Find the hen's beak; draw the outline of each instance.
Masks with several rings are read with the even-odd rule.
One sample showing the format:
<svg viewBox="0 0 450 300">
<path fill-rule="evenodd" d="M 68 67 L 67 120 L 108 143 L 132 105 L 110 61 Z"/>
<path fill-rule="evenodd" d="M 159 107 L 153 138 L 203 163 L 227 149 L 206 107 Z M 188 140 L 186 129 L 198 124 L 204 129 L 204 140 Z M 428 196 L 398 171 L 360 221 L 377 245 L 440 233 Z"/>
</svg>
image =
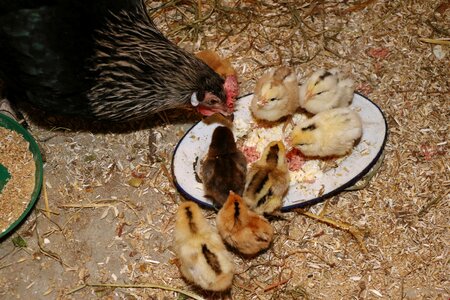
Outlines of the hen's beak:
<svg viewBox="0 0 450 300">
<path fill-rule="evenodd" d="M 233 125 L 234 115 L 232 114 L 228 116 L 224 116 L 224 115 L 219 113 L 215 113 L 211 115 L 206 117 L 202 120 L 204 123 L 209 125 L 210 124 L 217 123 L 227 127 L 232 128 Z"/>
</svg>

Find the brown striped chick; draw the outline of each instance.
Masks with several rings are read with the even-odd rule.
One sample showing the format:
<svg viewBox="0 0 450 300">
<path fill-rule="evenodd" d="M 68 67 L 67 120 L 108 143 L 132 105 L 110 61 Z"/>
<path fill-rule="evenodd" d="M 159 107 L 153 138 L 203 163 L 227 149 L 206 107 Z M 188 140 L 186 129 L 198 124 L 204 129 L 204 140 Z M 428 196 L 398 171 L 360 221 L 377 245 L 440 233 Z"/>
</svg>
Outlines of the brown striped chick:
<svg viewBox="0 0 450 300">
<path fill-rule="evenodd" d="M 282 206 L 282 200 L 288 189 L 290 179 L 285 154 L 285 147 L 281 141 L 273 141 L 264 150 L 260 159 L 251 166 L 246 178 L 246 185 L 243 197 L 248 206 L 253 210 L 259 214 L 271 214 Z"/>
<path fill-rule="evenodd" d="M 296 74 L 289 67 L 283 66 L 266 73 L 257 81 L 255 88 L 255 92 L 250 108 L 254 116 L 258 119 L 270 121 L 276 121 L 283 117 L 292 115 L 296 111 L 299 106 L 299 88 Z"/>
<path fill-rule="evenodd" d="M 204 187 L 205 195 L 213 201 L 216 207 L 220 208 L 226 201 L 230 190 L 242 195 L 245 185 L 247 166 L 247 161 L 244 154 L 237 148 L 233 133 L 228 127 L 220 126 L 214 130 L 208 152 L 201 164 L 200 175 Z"/>
<path fill-rule="evenodd" d="M 188 280 L 208 291 L 224 291 L 230 288 L 234 274 L 234 266 L 231 258 L 224 245 L 220 236 L 209 224 L 202 214 L 200 208 L 196 203 L 188 201 L 181 204 L 176 215 L 175 234 L 175 241 L 174 250 L 179 260 L 181 274 Z"/>
<path fill-rule="evenodd" d="M 250 210 L 240 196 L 232 192 L 231 191 L 226 202 L 219 212 L 217 216 L 216 222 L 219 233 L 225 242 L 236 249 L 243 254 L 252 256 L 269 247 L 273 237 L 273 229 L 269 222 L 263 217 Z"/>
<path fill-rule="evenodd" d="M 353 98 L 354 92 L 354 82 L 350 79 L 344 79 L 342 73 L 337 69 L 326 70 L 322 69 L 313 73 L 300 88 L 300 106 L 310 113 L 316 114 L 323 111 L 339 107 L 345 107 L 349 105 Z"/>
<path fill-rule="evenodd" d="M 290 137 L 292 146 L 296 147 L 306 156 L 320 157 L 335 156 L 342 156 L 348 153 L 353 148 L 355 141 L 361 137 L 362 133 L 362 125 L 361 120 L 358 114 L 349 108 L 337 108 L 318 113 L 313 117 L 297 125 L 293 130 Z"/>
</svg>

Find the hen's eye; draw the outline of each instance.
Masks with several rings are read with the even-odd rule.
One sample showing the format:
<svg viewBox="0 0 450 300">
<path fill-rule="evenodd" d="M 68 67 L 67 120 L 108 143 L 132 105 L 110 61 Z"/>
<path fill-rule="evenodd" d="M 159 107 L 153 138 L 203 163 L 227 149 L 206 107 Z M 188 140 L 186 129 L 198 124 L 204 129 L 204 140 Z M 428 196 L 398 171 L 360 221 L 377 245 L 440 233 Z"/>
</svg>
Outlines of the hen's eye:
<svg viewBox="0 0 450 300">
<path fill-rule="evenodd" d="M 220 102 L 219 101 L 219 100 L 214 98 L 212 99 L 211 99 L 208 101 L 210 105 L 214 105 Z"/>
<path fill-rule="evenodd" d="M 316 95 L 319 95 L 325 92 L 326 91 L 323 91 L 316 93 Z"/>
<path fill-rule="evenodd" d="M 271 103 L 272 101 L 276 101 L 278 99 L 276 98 L 272 98 L 270 99 Z"/>
</svg>

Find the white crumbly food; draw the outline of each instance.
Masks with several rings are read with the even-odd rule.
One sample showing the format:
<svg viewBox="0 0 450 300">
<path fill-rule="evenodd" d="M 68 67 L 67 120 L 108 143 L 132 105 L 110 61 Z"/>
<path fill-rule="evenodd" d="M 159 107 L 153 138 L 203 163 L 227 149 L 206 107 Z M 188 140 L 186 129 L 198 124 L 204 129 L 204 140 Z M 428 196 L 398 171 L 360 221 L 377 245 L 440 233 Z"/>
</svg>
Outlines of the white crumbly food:
<svg viewBox="0 0 450 300">
<path fill-rule="evenodd" d="M 323 174 L 321 167 L 320 161 L 318 160 L 308 160 L 302 166 L 299 170 L 294 172 L 290 170 L 291 181 L 291 185 L 295 185 L 300 182 L 308 183 L 309 182 L 313 182 Z"/>
<path fill-rule="evenodd" d="M 287 146 L 286 139 L 292 130 L 292 124 L 297 124 L 307 119 L 307 117 L 300 113 L 296 113 L 293 117 L 291 124 L 287 124 L 283 134 L 283 127 L 285 126 L 285 122 L 277 122 L 271 127 L 258 127 L 255 119 L 251 122 L 246 122 L 241 119 L 235 118 L 233 125 L 233 132 L 237 140 L 243 140 L 242 146 L 247 147 L 256 147 L 257 152 L 261 154 L 266 146 L 271 142 L 281 140 Z M 314 160 L 307 160 L 298 171 L 289 171 L 291 180 L 291 185 L 295 185 L 299 183 L 312 183 L 323 174 L 321 167 L 321 161 L 316 159 Z"/>
<path fill-rule="evenodd" d="M 254 127 L 254 123 L 249 123 L 245 122 L 241 119 L 234 119 L 233 124 L 233 133 L 236 139 L 238 140 L 244 137 L 250 130 L 253 125 Z"/>
<path fill-rule="evenodd" d="M 271 128 L 254 128 L 249 132 L 245 141 L 243 145 L 249 147 L 256 146 L 256 150 L 260 153 L 262 153 L 264 149 L 270 142 L 274 141 L 278 141 L 280 140 L 284 142 L 285 135 L 283 135 L 282 128 L 283 124 L 279 124 Z"/>
</svg>

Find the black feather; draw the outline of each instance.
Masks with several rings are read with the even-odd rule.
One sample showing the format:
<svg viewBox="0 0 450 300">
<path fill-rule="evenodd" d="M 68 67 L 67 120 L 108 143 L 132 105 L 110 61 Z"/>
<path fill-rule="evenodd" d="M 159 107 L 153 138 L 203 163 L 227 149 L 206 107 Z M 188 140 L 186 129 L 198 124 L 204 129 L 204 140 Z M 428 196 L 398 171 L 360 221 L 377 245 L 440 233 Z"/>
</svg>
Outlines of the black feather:
<svg viewBox="0 0 450 300">
<path fill-rule="evenodd" d="M 209 250 L 206 244 L 202 244 L 202 252 L 208 264 L 209 265 L 210 265 L 214 272 L 218 275 L 222 273 L 221 267 L 218 258 L 214 253 Z"/>
<path fill-rule="evenodd" d="M 225 103 L 225 93 L 223 89 L 223 79 L 204 63 L 191 54 L 181 49 L 166 38 L 156 27 L 152 20 L 148 17 L 142 0 L 123 0 L 119 1 L 57 0 L 0 0 L 0 78 L 6 82 L 9 99 L 13 101 L 23 100 L 43 109 L 60 114 L 67 114 L 113 120 L 127 120 L 143 118 L 163 110 L 188 106 L 192 93 L 197 92 L 201 102 L 206 92 L 211 92 Z"/>
</svg>

